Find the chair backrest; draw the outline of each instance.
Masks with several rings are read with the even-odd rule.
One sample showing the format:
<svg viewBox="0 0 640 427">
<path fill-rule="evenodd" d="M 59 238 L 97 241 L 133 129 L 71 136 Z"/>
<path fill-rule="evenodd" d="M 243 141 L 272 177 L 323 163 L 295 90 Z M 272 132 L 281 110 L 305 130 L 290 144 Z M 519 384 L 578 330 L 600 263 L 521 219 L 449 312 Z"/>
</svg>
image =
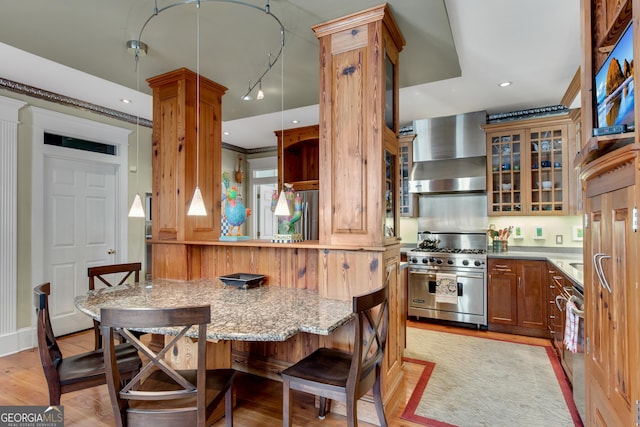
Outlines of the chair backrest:
<svg viewBox="0 0 640 427">
<path fill-rule="evenodd" d="M 388 269 L 384 285 L 378 289 L 362 295 L 353 296 L 353 311 L 356 315 L 355 335 L 353 356 L 347 381 L 347 389 L 356 389 L 356 395 L 360 396 L 370 389 L 379 374 L 385 350 L 388 330 L 389 317 L 388 300 L 388 289 L 392 269 Z"/>
<path fill-rule="evenodd" d="M 49 282 L 38 285 L 34 289 L 34 304 L 36 308 L 37 322 L 37 336 L 39 353 L 46 380 L 49 385 L 60 387 L 60 380 L 57 367 L 62 360 L 62 354 L 55 338 L 50 319 L 48 304 L 48 297 L 50 294 L 50 283 Z"/>
<path fill-rule="evenodd" d="M 210 320 L 210 305 L 160 309 L 101 308 L 101 325 L 102 333 L 105 338 L 104 347 L 107 382 L 117 426 L 127 425 L 128 410 L 132 401 L 142 401 L 146 404 L 153 401 L 163 401 L 161 410 L 157 410 L 156 414 L 161 413 L 168 418 L 175 417 L 186 425 L 205 424 L 206 362 L 206 327 Z M 165 360 L 165 355 L 170 354 L 174 347 L 192 327 L 196 325 L 197 337 L 197 365 L 195 385 L 169 365 Z M 114 335 L 116 331 L 143 354 L 144 365 L 133 379 L 124 386 L 121 381 L 115 360 Z M 160 351 L 156 354 L 137 338 L 130 328 L 165 328 L 177 326 L 177 335 Z M 143 384 L 158 370 L 163 381 L 154 381 L 156 385 L 161 384 L 170 386 L 151 389 Z M 181 405 L 180 412 L 172 411 L 171 404 L 178 399 L 192 399 L 194 403 L 187 406 Z"/>
<path fill-rule="evenodd" d="M 127 263 L 90 267 L 86 270 L 89 278 L 89 290 L 95 290 L 95 280 L 96 278 L 107 286 L 118 286 L 124 283 L 131 275 L 133 272 L 135 282 L 139 282 L 141 267 L 141 263 Z M 118 283 L 114 284 L 118 277 L 120 279 Z M 120 273 L 127 273 L 121 277 Z M 110 276 L 118 274 L 118 276 Z"/>
</svg>

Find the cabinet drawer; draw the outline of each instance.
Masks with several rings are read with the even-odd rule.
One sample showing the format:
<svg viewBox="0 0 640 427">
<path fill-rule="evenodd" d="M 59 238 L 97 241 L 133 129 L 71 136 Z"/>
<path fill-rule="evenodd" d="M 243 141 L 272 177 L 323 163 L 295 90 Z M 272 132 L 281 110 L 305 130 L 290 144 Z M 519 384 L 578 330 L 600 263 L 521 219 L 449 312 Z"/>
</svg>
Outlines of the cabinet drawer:
<svg viewBox="0 0 640 427">
<path fill-rule="evenodd" d="M 491 257 L 488 261 L 488 266 L 489 274 L 512 273 L 516 273 L 516 260 L 506 259 L 491 259 Z"/>
</svg>

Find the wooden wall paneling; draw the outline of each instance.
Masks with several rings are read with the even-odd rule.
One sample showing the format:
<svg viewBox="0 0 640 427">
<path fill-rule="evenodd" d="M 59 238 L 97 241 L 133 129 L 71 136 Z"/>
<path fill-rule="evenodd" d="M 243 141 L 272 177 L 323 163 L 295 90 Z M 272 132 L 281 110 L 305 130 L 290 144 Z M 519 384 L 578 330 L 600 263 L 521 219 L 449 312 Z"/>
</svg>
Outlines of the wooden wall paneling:
<svg viewBox="0 0 640 427">
<path fill-rule="evenodd" d="M 155 243 L 153 247 L 152 277 L 157 278 L 161 278 L 181 280 L 186 280 L 189 276 L 188 253 L 188 248 L 186 245 L 174 244 L 159 244 Z"/>
<path fill-rule="evenodd" d="M 201 80 L 200 113 L 200 140 L 198 145 L 195 129 L 197 125 L 190 132 L 195 143 L 186 145 L 188 164 L 194 170 L 186 175 L 185 189 L 189 193 L 185 195 L 185 212 L 187 212 L 193 193 L 190 189 L 194 189 L 196 185 L 196 162 L 198 162 L 198 170 L 199 176 L 198 183 L 209 214 L 205 216 L 186 217 L 185 240 L 208 240 L 220 238 L 221 229 L 221 205 L 219 196 L 222 192 L 221 175 L 222 152 L 221 147 L 221 95 L 215 86 L 207 85 L 206 81 Z M 195 117 L 195 106 L 190 109 Z"/>
<path fill-rule="evenodd" d="M 199 246 L 200 250 L 199 257 L 194 259 L 201 264 L 192 266 L 194 270 L 199 270 L 202 278 L 214 278 L 226 274 L 238 273 L 267 274 L 267 285 L 312 289 L 317 289 L 318 250 L 311 248 L 271 247 L 220 245 L 214 246 Z"/>
<path fill-rule="evenodd" d="M 152 203 L 153 219 L 153 239 L 173 240 L 178 239 L 178 230 L 182 229 L 180 221 L 178 200 L 176 186 L 170 182 L 175 181 L 177 172 L 184 160 L 184 154 L 177 145 L 178 135 L 183 131 L 178 128 L 182 125 L 177 121 L 181 92 L 181 85 L 166 87 L 159 87 L 154 89 L 153 104 L 154 116 L 162 116 L 170 119 L 158 122 L 152 131 L 152 150 L 153 168 L 155 172 L 152 177 L 153 193 L 154 201 L 162 199 L 163 203 Z M 164 140 L 169 141 L 174 141 L 177 143 L 163 143 Z"/>
<path fill-rule="evenodd" d="M 332 166 L 334 170 L 331 177 L 332 198 L 330 203 L 333 207 L 331 217 L 332 243 L 343 243 L 346 234 L 351 241 L 362 241 L 362 244 L 368 244 L 367 206 L 369 190 L 367 183 L 368 174 L 367 151 L 367 132 L 366 121 L 361 119 L 365 114 L 363 105 L 365 88 L 363 70 L 367 65 L 367 52 L 364 48 L 350 51 L 333 54 L 332 68 L 343 71 L 336 74 L 332 89 L 334 102 L 332 113 L 336 119 L 340 118 L 343 122 L 341 128 L 334 128 L 334 132 L 331 136 Z"/>
<path fill-rule="evenodd" d="M 381 286 L 385 277 L 384 252 L 369 251 L 323 250 L 319 258 L 318 290 L 320 294 L 327 297 L 341 299 L 350 299 L 354 295 L 361 294 Z M 321 345 L 348 350 L 353 349 L 353 324 L 348 324 L 336 331 L 329 337 L 322 337 Z M 390 312 L 390 317 L 398 314 Z"/>
</svg>

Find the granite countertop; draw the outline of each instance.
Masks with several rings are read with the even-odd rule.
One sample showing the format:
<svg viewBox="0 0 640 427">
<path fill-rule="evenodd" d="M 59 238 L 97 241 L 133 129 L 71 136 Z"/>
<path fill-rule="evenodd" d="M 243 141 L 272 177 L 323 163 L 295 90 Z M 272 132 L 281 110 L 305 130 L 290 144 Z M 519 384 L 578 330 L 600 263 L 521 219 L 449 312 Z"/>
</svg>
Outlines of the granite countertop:
<svg viewBox="0 0 640 427">
<path fill-rule="evenodd" d="M 211 321 L 207 329 L 207 338 L 213 340 L 270 341 L 284 341 L 300 332 L 327 335 L 350 320 L 353 316 L 351 300 L 339 300 L 320 297 L 317 291 L 304 289 L 285 288 L 272 285 L 246 289 L 229 286 L 225 287 L 217 280 L 202 280 L 188 281 L 154 280 L 89 291 L 87 295 L 76 297 L 75 304 L 79 310 L 95 319 L 100 320 L 100 307 L 162 308 L 206 304 L 212 305 Z M 155 330 L 144 330 L 147 332 L 173 335 L 177 333 L 178 328 L 163 328 Z"/>
</svg>

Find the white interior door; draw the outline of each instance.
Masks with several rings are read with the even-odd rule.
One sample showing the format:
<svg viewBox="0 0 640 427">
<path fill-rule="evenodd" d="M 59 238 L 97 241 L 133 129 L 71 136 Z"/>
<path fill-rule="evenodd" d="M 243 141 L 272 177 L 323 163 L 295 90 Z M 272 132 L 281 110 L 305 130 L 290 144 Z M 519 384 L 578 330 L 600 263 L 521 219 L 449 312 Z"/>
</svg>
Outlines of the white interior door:
<svg viewBox="0 0 640 427">
<path fill-rule="evenodd" d="M 117 263 L 117 258 L 116 183 L 117 165 L 59 158 L 45 157 L 44 166 L 44 277 L 50 278 L 51 284 L 50 312 L 56 335 L 66 334 L 91 327 L 93 323 L 88 316 L 75 310 L 74 297 L 86 294 L 88 288 L 87 267 Z"/>
<path fill-rule="evenodd" d="M 262 184 L 258 186 L 260 196 L 257 201 L 258 209 L 258 228 L 260 239 L 272 239 L 274 234 L 277 234 L 277 222 L 276 217 L 271 210 L 272 193 L 277 190 L 277 184 Z"/>
</svg>

